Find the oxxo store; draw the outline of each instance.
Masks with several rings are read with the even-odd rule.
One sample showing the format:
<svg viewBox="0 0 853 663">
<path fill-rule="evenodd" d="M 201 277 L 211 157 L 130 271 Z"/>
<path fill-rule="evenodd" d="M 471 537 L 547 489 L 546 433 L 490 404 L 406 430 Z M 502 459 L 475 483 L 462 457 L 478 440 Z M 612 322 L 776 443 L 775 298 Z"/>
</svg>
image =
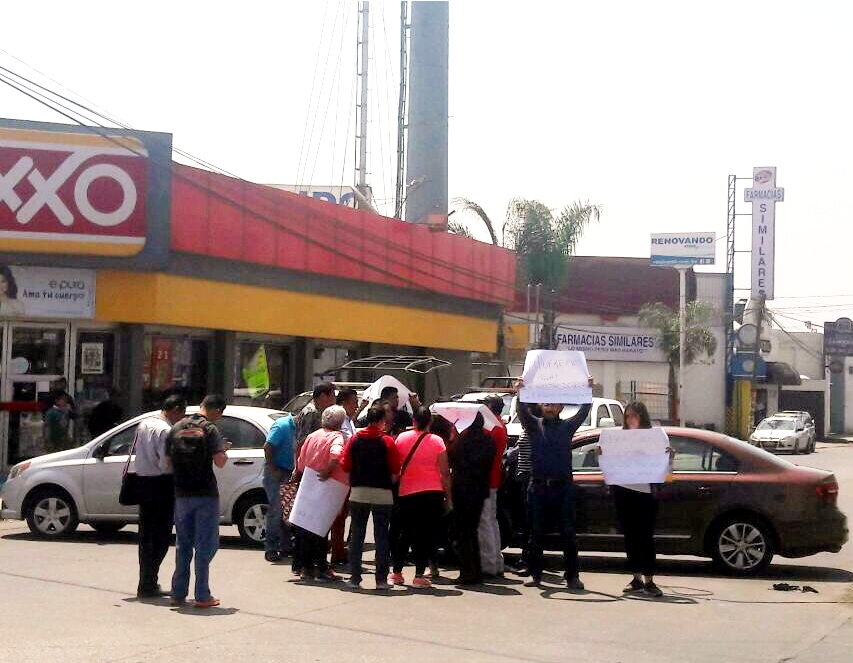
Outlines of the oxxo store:
<svg viewBox="0 0 853 663">
<path fill-rule="evenodd" d="M 51 391 L 63 387 L 75 398 L 74 444 L 88 440 L 87 416 L 113 387 L 126 417 L 157 406 L 166 394 L 179 392 L 195 403 L 208 391 L 224 392 L 231 402 L 277 406 L 313 383 L 318 366 L 368 354 L 434 354 L 455 364 L 442 377 L 443 389 L 459 389 L 470 380 L 470 353 L 495 351 L 498 311 L 513 298 L 515 259 L 511 252 L 479 242 L 173 163 L 170 135 L 0 119 L 0 440 L 0 466 L 43 452 L 43 402 Z"/>
</svg>

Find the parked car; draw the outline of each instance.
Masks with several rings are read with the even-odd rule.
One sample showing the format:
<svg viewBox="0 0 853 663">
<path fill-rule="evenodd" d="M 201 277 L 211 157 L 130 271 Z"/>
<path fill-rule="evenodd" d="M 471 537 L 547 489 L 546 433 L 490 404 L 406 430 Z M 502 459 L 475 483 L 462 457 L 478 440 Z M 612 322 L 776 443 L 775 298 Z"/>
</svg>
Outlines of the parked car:
<svg viewBox="0 0 853 663">
<path fill-rule="evenodd" d="M 786 451 L 793 454 L 810 453 L 812 449 L 811 434 L 806 428 L 804 420 L 799 416 L 773 415 L 762 420 L 750 436 L 749 443 L 769 451 Z"/>
<path fill-rule="evenodd" d="M 807 448 L 806 453 L 810 453 L 815 450 L 816 442 L 816 427 L 811 414 L 805 411 L 780 411 L 775 414 L 776 417 L 793 417 L 801 421 L 804 428 L 809 435 L 809 447 Z"/>
<path fill-rule="evenodd" d="M 121 424 L 80 447 L 33 458 L 13 466 L 2 489 L 3 507 L 1 518 L 25 520 L 33 534 L 45 538 L 58 538 L 72 533 L 80 522 L 88 524 L 98 532 L 114 533 L 126 524 L 138 521 L 138 507 L 120 505 L 118 499 L 122 474 L 139 422 L 158 413 L 148 412 Z M 215 469 L 220 495 L 220 521 L 222 525 L 236 524 L 242 539 L 247 543 L 260 544 L 264 540 L 267 502 L 262 483 L 264 459 L 263 445 L 272 422 L 286 414 L 280 411 L 254 407 L 229 405 L 216 425 L 220 431 L 232 444 L 225 467 Z M 198 407 L 189 407 L 188 412 L 196 412 Z"/>
<path fill-rule="evenodd" d="M 657 553 L 667 555 L 693 555 L 712 558 L 718 570 L 735 575 L 753 575 L 765 570 L 776 554 L 786 557 L 802 557 L 821 552 L 838 552 L 849 537 L 846 518 L 836 505 L 839 486 L 835 476 L 827 471 L 798 466 L 737 439 L 702 429 L 664 427 L 674 450 L 673 481 L 653 487 L 659 505 L 655 537 Z M 577 534 L 579 549 L 620 553 L 624 548 L 613 500 L 598 463 L 597 447 L 601 431 L 593 430 L 577 434 L 572 443 L 572 460 L 577 499 Z M 507 453 L 507 477 L 500 492 L 499 519 L 506 545 L 520 545 L 523 528 L 524 508 L 514 476 L 515 448 Z M 548 542 L 550 550 L 559 548 L 559 537 L 551 536 Z"/>
<path fill-rule="evenodd" d="M 621 403 L 615 400 L 594 397 L 590 413 L 578 430 L 582 431 L 599 428 L 622 426 L 624 409 Z M 517 395 L 511 406 L 511 418 L 507 426 L 507 433 L 510 445 L 515 444 L 522 431 L 522 425 L 517 412 Z M 561 419 L 568 419 L 578 411 L 579 405 L 566 405 L 559 415 Z"/>
</svg>

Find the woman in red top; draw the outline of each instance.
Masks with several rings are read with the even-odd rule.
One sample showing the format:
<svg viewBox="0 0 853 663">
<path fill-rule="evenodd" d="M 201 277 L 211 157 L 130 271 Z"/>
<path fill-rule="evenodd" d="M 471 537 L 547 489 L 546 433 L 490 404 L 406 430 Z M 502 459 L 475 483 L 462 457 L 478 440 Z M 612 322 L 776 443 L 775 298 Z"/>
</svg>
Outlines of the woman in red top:
<svg viewBox="0 0 853 663">
<path fill-rule="evenodd" d="M 347 441 L 341 460 L 341 469 L 349 472 L 350 494 L 351 535 L 350 550 L 351 578 L 348 585 L 356 590 L 361 583 L 362 555 L 368 517 L 372 515 L 374 527 L 376 582 L 376 589 L 387 589 L 390 560 L 390 541 L 389 528 L 393 502 L 392 488 L 400 469 L 400 463 L 393 438 L 384 432 L 383 423 L 385 412 L 381 406 L 370 406 L 366 418 L 367 428 L 360 430 Z"/>
<path fill-rule="evenodd" d="M 414 430 L 401 433 L 396 440 L 398 455 L 405 465 L 401 470 L 398 505 L 402 531 L 395 542 L 393 554 L 394 566 L 391 581 L 395 584 L 404 584 L 403 570 L 410 543 L 415 561 L 415 577 L 412 583 L 413 587 L 428 588 L 432 583 L 424 575 L 429 561 L 435 557 L 437 545 L 438 530 L 444 509 L 444 504 L 449 485 L 449 470 L 445 444 L 441 437 L 429 432 L 432 415 L 428 409 L 421 407 L 416 410 L 413 418 Z"/>
</svg>

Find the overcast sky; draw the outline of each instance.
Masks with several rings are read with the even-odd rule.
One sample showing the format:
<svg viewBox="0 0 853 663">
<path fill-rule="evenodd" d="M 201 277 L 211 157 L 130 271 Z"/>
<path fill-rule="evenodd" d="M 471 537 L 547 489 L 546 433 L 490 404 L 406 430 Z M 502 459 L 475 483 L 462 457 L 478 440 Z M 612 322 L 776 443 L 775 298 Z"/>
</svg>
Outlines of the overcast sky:
<svg viewBox="0 0 853 663">
<path fill-rule="evenodd" d="M 719 238 L 716 271 L 724 271 L 728 174 L 750 177 L 754 166 L 776 166 L 785 197 L 776 214 L 776 301 L 769 303 L 789 330 L 803 329 L 795 319 L 819 323 L 853 313 L 853 263 L 849 247 L 851 162 L 851 83 L 853 2 L 662 2 L 520 3 L 497 11 L 495 3 L 450 2 L 450 194 L 478 201 L 500 226 L 511 196 L 537 199 L 556 209 L 578 198 L 603 205 L 602 220 L 586 232 L 577 252 L 583 255 L 649 256 L 649 233 L 714 230 Z M 59 91 L 59 82 L 136 128 L 172 132 L 176 146 L 253 182 L 352 185 L 357 3 L 240 2 L 221 9 L 208 2 L 47 2 L 4 4 L 0 65 Z M 371 3 L 370 180 L 379 203 L 392 213 L 399 45 L 399 3 Z M 0 116 L 61 122 L 65 119 L 0 84 Z M 749 266 L 745 255 L 736 264 L 736 287 L 749 286 Z M 739 217 L 738 249 L 749 249 L 749 217 Z M 750 212 L 738 189 L 738 212 Z M 46 80 L 15 57 L 57 81 Z"/>
</svg>

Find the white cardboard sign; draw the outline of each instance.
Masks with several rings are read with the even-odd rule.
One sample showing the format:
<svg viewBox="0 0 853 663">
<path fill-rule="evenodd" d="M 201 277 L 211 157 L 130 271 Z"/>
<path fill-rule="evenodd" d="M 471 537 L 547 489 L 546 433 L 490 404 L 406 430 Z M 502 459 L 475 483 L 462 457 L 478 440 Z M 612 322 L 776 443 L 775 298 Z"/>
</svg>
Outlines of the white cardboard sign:
<svg viewBox="0 0 853 663">
<path fill-rule="evenodd" d="M 604 475 L 605 483 L 609 485 L 622 485 L 664 483 L 669 470 L 668 436 L 662 428 L 657 427 L 649 429 L 629 429 L 615 428 L 602 430 L 599 443 L 602 452 L 599 458 L 599 465 Z"/>
<path fill-rule="evenodd" d="M 519 393 L 519 401 L 527 403 L 576 404 L 592 403 L 592 389 L 589 383 L 589 372 L 584 354 L 577 351 L 532 350 L 527 352 L 522 376 L 524 384 Z"/>
</svg>

